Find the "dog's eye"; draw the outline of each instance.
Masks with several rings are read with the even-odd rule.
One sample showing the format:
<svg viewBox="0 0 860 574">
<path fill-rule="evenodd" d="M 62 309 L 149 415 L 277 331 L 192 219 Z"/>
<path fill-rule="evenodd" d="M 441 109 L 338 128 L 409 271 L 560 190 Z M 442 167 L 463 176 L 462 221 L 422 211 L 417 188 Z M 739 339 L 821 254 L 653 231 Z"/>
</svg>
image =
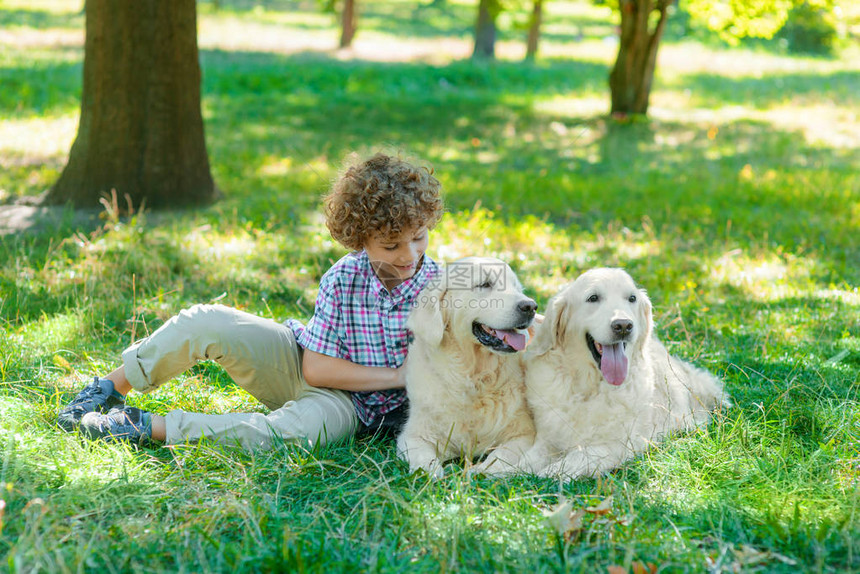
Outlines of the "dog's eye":
<svg viewBox="0 0 860 574">
<path fill-rule="evenodd" d="M 585 300 L 590 303 L 595 303 L 599 302 L 599 295 L 595 294 L 592 294 Z"/>
<path fill-rule="evenodd" d="M 637 299 L 636 295 L 630 295 L 629 299 L 627 300 L 631 303 L 635 303 L 637 300 Z"/>
</svg>

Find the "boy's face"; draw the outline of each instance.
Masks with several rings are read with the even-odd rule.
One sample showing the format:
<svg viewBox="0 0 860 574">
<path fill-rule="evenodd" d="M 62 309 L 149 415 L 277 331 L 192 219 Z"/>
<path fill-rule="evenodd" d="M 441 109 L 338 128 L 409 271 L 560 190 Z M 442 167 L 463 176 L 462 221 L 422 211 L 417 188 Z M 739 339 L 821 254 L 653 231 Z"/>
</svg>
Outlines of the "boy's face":
<svg viewBox="0 0 860 574">
<path fill-rule="evenodd" d="M 406 230 L 398 236 L 386 238 L 375 236 L 368 238 L 364 247 L 373 268 L 378 278 L 382 281 L 386 288 L 390 290 L 411 277 L 418 271 L 429 242 L 429 232 L 425 227 Z"/>
</svg>

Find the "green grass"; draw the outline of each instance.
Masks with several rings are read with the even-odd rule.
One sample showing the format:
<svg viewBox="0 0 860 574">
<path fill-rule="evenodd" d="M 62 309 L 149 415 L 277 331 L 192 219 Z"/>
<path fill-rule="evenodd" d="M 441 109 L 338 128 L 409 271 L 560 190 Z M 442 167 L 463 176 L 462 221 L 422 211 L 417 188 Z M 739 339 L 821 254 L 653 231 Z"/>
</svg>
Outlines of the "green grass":
<svg viewBox="0 0 860 574">
<path fill-rule="evenodd" d="M 309 2 L 224 2 L 221 9 L 199 5 L 204 112 L 212 170 L 225 198 L 206 209 L 117 218 L 110 210 L 96 227 L 76 229 L 71 220 L 41 232 L 0 235 L 0 570 L 23 571 L 481 571 L 590 572 L 652 564 L 662 571 L 847 572 L 860 570 L 860 402 L 860 158 L 860 69 L 856 45 L 833 59 L 793 58 L 761 48 L 728 49 L 671 35 L 662 48 L 649 122 L 618 125 L 607 120 L 606 76 L 615 49 L 601 39 L 613 31 L 607 11 L 582 3 L 550 2 L 543 58 L 521 64 L 524 8 L 505 17 L 499 63 L 475 66 L 467 60 L 473 7 L 453 0 L 442 10 L 402 1 L 367 2 L 354 53 L 338 54 L 336 21 Z M 564 283 L 592 265 L 621 265 L 650 291 L 659 335 L 672 351 L 722 376 L 736 404 L 706 430 L 672 437 L 605 478 L 562 485 L 550 480 L 469 478 L 456 463 L 438 483 L 408 471 L 395 457 L 392 437 L 364 437 L 309 453 L 288 444 L 257 454 L 205 444 L 147 451 L 91 444 L 54 429 L 55 412 L 92 376 L 116 367 L 120 350 L 187 305 L 215 300 L 277 319 L 310 316 L 320 274 L 344 252 L 327 237 L 318 202 L 347 152 L 400 146 L 432 163 L 445 187 L 448 212 L 431 238 L 431 251 L 440 261 L 478 252 L 506 258 L 541 305 Z M 74 137 L 79 106 L 83 19 L 78 1 L 5 2 L 0 14 L 0 203 L 40 194 L 58 177 Z M 133 403 L 160 413 L 176 408 L 209 412 L 263 410 L 215 365 L 204 364 Z M 579 510 L 604 505 L 607 513 L 586 512 L 581 527 L 558 534 L 544 516 L 563 499 Z"/>
</svg>

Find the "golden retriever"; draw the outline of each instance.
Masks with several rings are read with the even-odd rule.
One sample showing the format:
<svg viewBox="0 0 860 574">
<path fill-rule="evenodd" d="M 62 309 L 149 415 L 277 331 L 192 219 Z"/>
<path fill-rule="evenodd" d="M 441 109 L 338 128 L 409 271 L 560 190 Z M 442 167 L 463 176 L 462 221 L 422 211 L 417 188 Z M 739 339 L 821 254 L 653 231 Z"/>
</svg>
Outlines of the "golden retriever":
<svg viewBox="0 0 860 574">
<path fill-rule="evenodd" d="M 536 431 L 535 444 L 520 462 L 522 470 L 544 476 L 556 476 L 570 479 L 601 474 L 617 467 L 666 433 L 708 423 L 712 410 L 720 404 L 729 405 L 722 383 L 710 373 L 672 356 L 652 334 L 652 306 L 646 292 L 638 288 L 631 277 L 621 269 L 600 268 L 587 271 L 562 289 L 549 303 L 545 319 L 537 329 L 535 339 L 525 355 L 527 399 L 534 416 Z"/>
<path fill-rule="evenodd" d="M 531 445 L 534 437 L 534 425 L 526 404 L 524 376 L 520 353 L 529 342 L 528 330 L 535 318 L 536 303 L 522 293 L 522 286 L 509 266 L 497 259 L 470 257 L 447 264 L 438 279 L 420 293 L 406 324 L 414 335 L 406 364 L 406 388 L 410 403 L 408 419 L 397 441 L 398 455 L 409 463 L 410 470 L 423 469 L 436 478 L 444 475 L 443 462 L 461 456 L 468 460 L 488 454 L 484 461 L 472 469 L 491 474 L 515 468 L 519 460 Z"/>
</svg>

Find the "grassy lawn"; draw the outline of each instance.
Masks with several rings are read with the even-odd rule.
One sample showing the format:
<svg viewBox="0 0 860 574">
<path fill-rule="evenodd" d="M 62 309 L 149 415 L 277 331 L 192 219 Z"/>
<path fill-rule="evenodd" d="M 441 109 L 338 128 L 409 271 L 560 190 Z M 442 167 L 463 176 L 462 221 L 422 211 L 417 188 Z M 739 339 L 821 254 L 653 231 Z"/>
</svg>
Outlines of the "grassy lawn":
<svg viewBox="0 0 860 574">
<path fill-rule="evenodd" d="M 41 232 L 0 234 L 0 569 L 16 572 L 139 571 L 574 571 L 848 572 L 860 570 L 860 121 L 860 47 L 847 41 L 836 59 L 806 58 L 758 48 L 731 49 L 671 34 L 661 49 L 650 123 L 609 123 L 607 75 L 615 53 L 610 11 L 570 0 L 549 3 L 542 58 L 523 64 L 525 7 L 502 15 L 498 63 L 477 66 L 469 61 L 473 5 L 454 0 L 439 8 L 401 0 L 364 2 L 355 49 L 338 53 L 336 20 L 312 1 L 224 2 L 199 4 L 204 118 L 213 174 L 225 197 L 209 209 L 119 217 L 109 208 L 97 226 L 75 229 L 71 217 Z M 87 443 L 54 427 L 55 412 L 90 378 L 115 368 L 121 350 L 185 306 L 214 300 L 278 319 L 310 317 L 319 277 L 344 251 L 327 237 L 318 202 L 347 152 L 399 147 L 432 163 L 445 187 L 448 212 L 431 238 L 431 254 L 439 260 L 484 253 L 508 260 L 541 307 L 563 284 L 591 266 L 624 266 L 648 292 L 655 305 L 656 331 L 672 351 L 722 376 L 736 404 L 706 429 L 673 437 L 608 476 L 565 484 L 527 477 L 505 480 L 470 478 L 455 464 L 440 482 L 407 471 L 388 436 L 364 437 L 311 452 L 286 444 L 258 454 L 205 444 L 148 450 Z M 59 176 L 78 126 L 84 17 L 79 0 L 0 1 L 0 204 L 40 194 Z M 164 414 L 174 408 L 212 412 L 263 410 L 215 365 L 205 363 L 151 394 L 134 396 L 133 404 Z M 545 516 L 562 500 L 587 511 L 581 527 L 555 529 Z"/>
</svg>

